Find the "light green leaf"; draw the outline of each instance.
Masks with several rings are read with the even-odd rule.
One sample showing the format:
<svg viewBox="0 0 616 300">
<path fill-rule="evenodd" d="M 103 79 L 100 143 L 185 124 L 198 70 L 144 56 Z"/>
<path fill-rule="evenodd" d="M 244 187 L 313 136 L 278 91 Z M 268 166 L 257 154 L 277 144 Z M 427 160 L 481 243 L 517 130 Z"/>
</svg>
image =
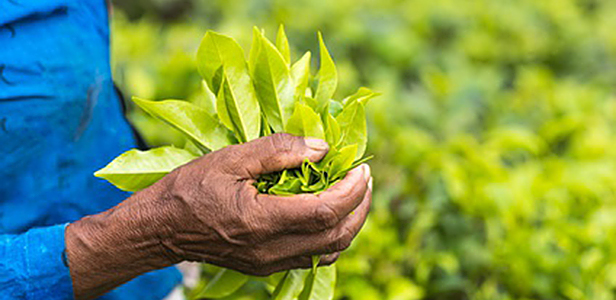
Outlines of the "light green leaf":
<svg viewBox="0 0 616 300">
<path fill-rule="evenodd" d="M 328 144 L 333 148 L 336 148 L 340 142 L 341 134 L 340 126 L 336 120 L 332 115 L 328 114 L 326 118 L 325 119 L 325 139 Z"/>
<path fill-rule="evenodd" d="M 367 88 L 363 87 L 360 87 L 356 93 L 345 98 L 342 102 L 345 106 L 347 106 L 353 103 L 353 101 L 359 101 L 365 106 L 369 100 L 382 94 L 374 92 L 373 91 Z"/>
<path fill-rule="evenodd" d="M 248 276 L 233 270 L 229 269 L 223 269 L 218 272 L 212 280 L 207 284 L 203 290 L 196 292 L 190 297 L 194 299 L 207 298 L 215 298 L 213 299 L 222 298 L 231 295 L 245 284 L 249 277 Z"/>
<path fill-rule="evenodd" d="M 307 51 L 301 59 L 294 63 L 291 69 L 291 74 L 294 80 L 295 86 L 295 98 L 301 100 L 305 96 L 308 89 L 310 78 L 310 66 L 311 52 Z"/>
<path fill-rule="evenodd" d="M 311 270 L 297 269 L 287 271 L 276 287 L 274 291 L 271 300 L 292 300 L 297 299 L 301 292 L 304 286 L 304 283 Z"/>
<path fill-rule="evenodd" d="M 329 109 L 329 114 L 335 117 L 338 116 L 343 109 L 343 104 L 335 100 L 330 100 Z"/>
<path fill-rule="evenodd" d="M 318 265 L 320 261 L 320 256 L 318 255 L 313 255 L 312 258 L 312 272 L 315 273 L 317 272 Z"/>
<path fill-rule="evenodd" d="M 358 159 L 362 157 L 365 151 L 367 142 L 367 128 L 365 110 L 363 104 L 358 101 L 353 101 L 352 103 L 343 108 L 342 112 L 335 118 L 340 127 L 341 133 L 341 139 L 340 146 L 344 146 L 353 144 L 357 144 L 358 148 L 357 153 L 355 158 Z"/>
<path fill-rule="evenodd" d="M 187 140 L 185 144 L 184 149 L 190 152 L 195 155 L 200 156 L 204 155 L 206 153 L 193 142 L 189 139 L 190 140 Z"/>
<path fill-rule="evenodd" d="M 324 128 L 320 117 L 315 113 L 313 109 L 306 105 L 301 103 L 297 103 L 293 114 L 290 118 L 288 122 L 285 130 L 286 132 L 297 136 L 312 137 L 316 138 L 325 139 Z"/>
<path fill-rule="evenodd" d="M 261 136 L 268 136 L 274 133 L 268 121 L 266 116 L 262 113 L 262 126 L 261 124 L 262 131 Z"/>
<path fill-rule="evenodd" d="M 311 271 L 306 280 L 303 290 L 298 299 L 301 300 L 330 300 L 334 297 L 336 278 L 336 269 L 334 265 L 316 268 L 316 272 Z"/>
<path fill-rule="evenodd" d="M 342 172 L 345 173 L 357 167 L 362 164 L 367 162 L 374 158 L 374 155 L 369 155 L 353 162 L 352 165 Z"/>
<path fill-rule="evenodd" d="M 286 275 L 287 271 L 282 271 L 284 272 L 278 272 L 266 277 L 253 277 L 253 279 L 258 281 L 262 281 L 275 288 L 280 283 Z"/>
<path fill-rule="evenodd" d="M 205 110 L 189 102 L 177 100 L 151 101 L 133 97 L 133 101 L 140 107 L 150 114 L 164 121 L 185 134 L 199 146 L 212 151 L 217 150 L 233 143 L 229 133 L 220 122 L 213 117 Z"/>
<path fill-rule="evenodd" d="M 355 160 L 356 154 L 358 150 L 358 146 L 356 144 L 352 144 L 340 148 L 336 154 L 331 160 L 328 171 L 330 175 L 329 180 L 335 180 L 341 177 L 352 165 Z"/>
<path fill-rule="evenodd" d="M 276 132 L 282 132 L 287 121 L 293 112 L 294 102 L 294 90 L 295 86 L 292 79 L 288 65 L 280 53 L 273 44 L 262 35 L 260 35 L 261 43 L 261 50 L 254 69 L 253 78 L 259 101 L 269 123 Z"/>
<path fill-rule="evenodd" d="M 236 98 L 233 94 L 228 80 L 224 77 L 217 99 L 217 105 L 218 115 L 222 123 L 228 128 L 234 132 L 238 140 L 242 143 L 258 138 L 261 128 L 261 113 L 257 102 L 257 107 L 249 110 L 242 109 L 242 104 L 247 104 L 241 99 Z M 257 128 L 257 132 L 253 131 Z M 247 124 L 246 120 L 250 121 Z"/>
<path fill-rule="evenodd" d="M 317 109 L 318 104 L 314 98 L 307 96 L 306 96 L 302 99 L 304 100 L 299 102 L 302 103 L 308 106 L 314 110 L 312 111 L 316 111 Z"/>
<path fill-rule="evenodd" d="M 126 191 L 139 191 L 151 185 L 179 166 L 183 165 L 198 157 L 186 150 L 168 146 L 145 151 L 134 149 L 126 152 L 116 158 L 105 167 L 93 174 L 97 177 L 102 178 L 108 181 L 120 189 Z"/>
<path fill-rule="evenodd" d="M 274 185 L 269 191 L 270 194 L 278 195 L 283 196 L 288 196 L 295 195 L 301 192 L 301 186 L 302 184 L 299 178 L 292 177 L 281 183 Z"/>
<path fill-rule="evenodd" d="M 192 103 L 205 110 L 212 116 L 216 116 L 216 95 L 211 91 L 206 82 L 203 79 L 201 82 L 201 87 L 198 93 L 191 98 L 191 103 Z"/>
<path fill-rule="evenodd" d="M 315 97 L 319 106 L 316 112 L 323 114 L 328 111 L 329 101 L 333 96 L 337 87 L 338 81 L 338 77 L 336 67 L 326 47 L 321 33 L 319 31 L 318 35 L 320 51 L 320 67 L 318 75 L 318 85 Z"/>
<path fill-rule="evenodd" d="M 254 28 L 253 26 L 253 33 L 251 47 L 250 49 L 248 63 L 250 74 L 254 74 L 255 66 L 261 50 L 261 38 L 262 34 L 260 30 L 255 26 Z"/>
<path fill-rule="evenodd" d="M 279 27 L 276 40 L 276 46 L 277 48 L 280 52 L 285 60 L 286 64 L 289 65 L 291 61 L 290 48 L 287 36 L 286 36 L 283 23 Z"/>
<path fill-rule="evenodd" d="M 224 94 L 225 107 L 219 107 L 220 101 L 217 101 L 218 114 L 221 115 L 221 108 L 231 120 L 224 120 L 222 116 L 223 123 L 233 130 L 237 130 L 236 134 L 241 137 L 240 141 L 245 142 L 259 137 L 261 121 L 259 105 L 249 73 L 242 49 L 236 41 L 227 36 L 208 31 L 202 41 L 197 54 L 197 61 L 199 72 L 212 90 L 220 95 L 220 91 L 226 85 L 226 90 Z M 217 74 L 222 77 L 218 86 Z M 230 126 L 229 122 L 224 122 L 232 120 L 235 126 Z"/>
</svg>

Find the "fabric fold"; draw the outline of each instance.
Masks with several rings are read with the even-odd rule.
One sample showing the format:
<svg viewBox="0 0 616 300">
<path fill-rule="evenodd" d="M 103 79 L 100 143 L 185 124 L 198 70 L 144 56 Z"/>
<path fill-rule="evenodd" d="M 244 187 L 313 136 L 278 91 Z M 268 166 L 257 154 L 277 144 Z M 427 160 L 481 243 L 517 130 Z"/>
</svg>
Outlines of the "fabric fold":
<svg viewBox="0 0 616 300">
<path fill-rule="evenodd" d="M 65 248 L 64 232 L 67 224 L 32 229 L 22 234 L 12 235 L 0 235 L 0 291 L 0 299 L 43 299 L 56 300 L 73 299 L 72 283 L 69 270 L 63 259 L 63 255 Z"/>
<path fill-rule="evenodd" d="M 4 0 L 0 2 L 0 26 L 12 23 L 26 18 L 42 16 L 61 10 L 66 10 L 70 4 L 70 0 Z"/>
</svg>

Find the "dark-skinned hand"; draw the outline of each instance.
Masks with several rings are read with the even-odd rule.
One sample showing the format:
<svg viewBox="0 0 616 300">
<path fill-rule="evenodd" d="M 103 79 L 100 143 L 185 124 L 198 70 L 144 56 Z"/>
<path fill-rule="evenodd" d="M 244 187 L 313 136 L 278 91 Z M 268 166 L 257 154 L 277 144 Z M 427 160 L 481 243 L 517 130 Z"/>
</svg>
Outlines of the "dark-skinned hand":
<svg viewBox="0 0 616 300">
<path fill-rule="evenodd" d="M 317 195 L 305 194 L 284 197 L 260 194 L 252 184 L 259 175 L 299 167 L 306 158 L 315 162 L 323 158 L 329 149 L 323 140 L 297 137 L 286 134 L 276 134 L 239 145 L 230 146 L 206 155 L 175 170 L 150 187 L 132 196 L 108 211 L 84 218 L 68 226 L 66 232 L 66 250 L 76 299 L 90 299 L 101 295 L 119 285 L 145 272 L 167 267 L 185 260 L 210 263 L 252 275 L 264 276 L 283 270 L 311 267 L 311 255 L 321 255 L 321 265 L 332 264 L 338 257 L 340 252 L 348 247 L 361 228 L 368 214 L 372 194 L 370 171 L 366 164 L 349 172 L 345 178 L 328 190 Z"/>
</svg>

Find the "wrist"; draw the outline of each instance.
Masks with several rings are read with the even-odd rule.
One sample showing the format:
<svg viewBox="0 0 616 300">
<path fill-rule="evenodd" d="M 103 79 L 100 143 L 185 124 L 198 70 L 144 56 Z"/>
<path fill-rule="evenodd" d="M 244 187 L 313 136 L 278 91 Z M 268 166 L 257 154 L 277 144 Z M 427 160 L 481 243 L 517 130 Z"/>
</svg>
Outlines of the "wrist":
<svg viewBox="0 0 616 300">
<path fill-rule="evenodd" d="M 65 231 L 66 251 L 76 298 L 81 299 L 95 297 L 139 275 L 150 271 L 167 267 L 179 262 L 180 257 L 166 246 L 171 237 L 172 233 L 164 220 L 164 207 L 156 207 L 157 204 L 164 203 L 160 197 L 164 197 L 164 193 L 160 193 L 155 190 L 147 189 L 134 195 L 112 209 L 96 215 L 86 217 L 69 225 Z"/>
</svg>

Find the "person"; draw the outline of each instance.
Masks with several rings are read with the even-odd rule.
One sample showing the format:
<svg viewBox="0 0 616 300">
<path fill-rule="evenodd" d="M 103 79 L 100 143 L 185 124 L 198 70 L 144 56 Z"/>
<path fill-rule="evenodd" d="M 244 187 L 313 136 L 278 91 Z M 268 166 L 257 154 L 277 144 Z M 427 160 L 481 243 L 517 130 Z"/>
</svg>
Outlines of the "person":
<svg viewBox="0 0 616 300">
<path fill-rule="evenodd" d="M 112 82 L 109 58 L 108 4 L 103 0 L 0 0 L 0 299 L 162 299 L 180 282 L 181 277 L 174 265 L 182 261 L 205 262 L 255 275 L 266 275 L 287 269 L 311 267 L 311 255 L 321 255 L 321 264 L 330 264 L 347 248 L 364 223 L 371 203 L 371 178 L 369 168 L 364 165 L 349 172 L 345 179 L 324 193 L 281 197 L 259 194 L 251 183 L 258 175 L 299 166 L 305 157 L 316 162 L 326 154 L 328 147 L 325 141 L 278 134 L 216 151 L 175 170 L 152 186 L 131 196 L 94 177 L 92 173 L 121 153 L 136 146 L 136 137 L 123 116 L 120 98 Z"/>
</svg>

